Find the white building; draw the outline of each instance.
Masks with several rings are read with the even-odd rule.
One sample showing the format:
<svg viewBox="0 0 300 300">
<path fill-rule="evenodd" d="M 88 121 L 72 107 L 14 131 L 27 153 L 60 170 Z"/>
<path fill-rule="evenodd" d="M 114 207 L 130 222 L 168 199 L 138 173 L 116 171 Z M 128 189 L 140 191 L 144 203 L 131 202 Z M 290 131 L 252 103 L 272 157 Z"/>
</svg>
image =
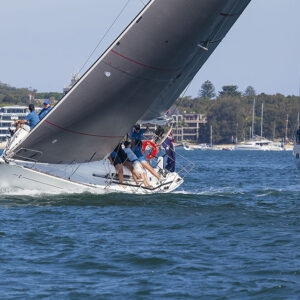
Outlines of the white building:
<svg viewBox="0 0 300 300">
<path fill-rule="evenodd" d="M 0 143 L 5 143 L 7 138 L 10 134 L 9 132 L 9 128 L 14 126 L 13 125 L 14 121 L 24 119 L 27 114 L 28 114 L 27 107 L 25 106 L 3 106 L 5 107 L 0 107 Z"/>
</svg>

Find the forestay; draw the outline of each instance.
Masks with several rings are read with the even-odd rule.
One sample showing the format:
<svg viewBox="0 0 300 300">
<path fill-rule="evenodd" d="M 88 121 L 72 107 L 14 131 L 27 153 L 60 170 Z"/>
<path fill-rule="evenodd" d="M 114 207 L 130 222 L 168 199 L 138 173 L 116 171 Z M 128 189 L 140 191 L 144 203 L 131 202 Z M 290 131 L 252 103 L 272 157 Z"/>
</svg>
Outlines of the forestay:
<svg viewBox="0 0 300 300">
<path fill-rule="evenodd" d="M 84 75 L 72 89 L 32 131 L 28 137 L 19 145 L 12 158 L 30 160 L 49 163 L 63 163 L 84 162 L 103 159 L 123 137 L 137 120 L 149 120 L 158 117 L 168 109 L 192 79 L 241 14 L 251 0 L 152 0 L 135 19 L 130 25 Z"/>
</svg>

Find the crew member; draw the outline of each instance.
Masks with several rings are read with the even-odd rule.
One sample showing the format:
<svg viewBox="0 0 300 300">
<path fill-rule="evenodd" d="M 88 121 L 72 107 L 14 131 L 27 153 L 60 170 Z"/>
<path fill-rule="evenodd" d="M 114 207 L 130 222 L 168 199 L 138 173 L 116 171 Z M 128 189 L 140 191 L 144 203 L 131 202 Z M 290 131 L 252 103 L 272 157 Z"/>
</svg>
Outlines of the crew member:
<svg viewBox="0 0 300 300">
<path fill-rule="evenodd" d="M 114 151 L 110 154 L 109 159 L 110 161 L 114 166 L 118 174 L 119 181 L 122 185 L 124 181 L 123 172 L 123 166 L 121 161 L 119 157 L 115 151 Z"/>
<path fill-rule="evenodd" d="M 134 149 L 134 152 L 138 158 L 143 167 L 146 169 L 154 176 L 159 180 L 161 179 L 161 176 L 152 168 L 150 164 L 148 164 L 142 152 L 142 140 L 141 142 L 140 140 L 136 142 L 136 145 Z"/>
<path fill-rule="evenodd" d="M 135 172 L 132 164 L 128 159 L 127 155 L 124 151 L 121 144 L 118 144 L 110 156 L 110 160 L 111 162 L 115 167 L 117 171 L 119 176 L 119 180 L 122 185 L 124 176 L 123 166 L 124 166 L 128 169 L 129 169 L 133 176 L 135 182 L 138 186 L 137 176 L 136 172 Z"/>
<path fill-rule="evenodd" d="M 51 104 L 50 100 L 45 100 L 43 104 L 44 104 L 44 107 L 39 114 L 39 118 L 40 120 L 45 117 L 52 108 L 50 104 Z"/>
<path fill-rule="evenodd" d="M 33 104 L 29 104 L 28 108 L 30 112 L 25 118 L 26 119 L 17 121 L 16 126 L 16 130 L 18 130 L 21 126 L 23 124 L 28 124 L 30 126 L 30 130 L 32 130 L 36 125 L 39 121 L 39 118 L 36 112 L 35 113 L 35 108 Z"/>
<path fill-rule="evenodd" d="M 131 132 L 130 139 L 131 137 L 132 143 L 132 147 L 134 147 L 136 145 L 137 141 L 142 140 L 143 140 L 144 136 L 143 138 L 144 133 L 149 132 L 149 128 L 147 125 L 146 129 L 142 129 L 141 130 L 140 125 L 136 125 Z"/>
<path fill-rule="evenodd" d="M 124 150 L 127 155 L 128 158 L 132 164 L 132 165 L 137 176 L 143 180 L 145 186 L 151 188 L 151 187 L 148 180 L 147 175 L 141 164 L 138 159 L 138 158 L 133 152 L 130 148 L 130 142 L 126 141 L 124 143 L 125 148 Z"/>
</svg>

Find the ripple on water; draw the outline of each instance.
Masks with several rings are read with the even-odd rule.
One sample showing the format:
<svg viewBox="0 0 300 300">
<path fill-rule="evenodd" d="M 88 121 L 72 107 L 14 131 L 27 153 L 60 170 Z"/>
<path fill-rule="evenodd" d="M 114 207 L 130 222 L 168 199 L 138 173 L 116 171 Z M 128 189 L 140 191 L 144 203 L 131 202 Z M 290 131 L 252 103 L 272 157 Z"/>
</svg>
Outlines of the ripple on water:
<svg viewBox="0 0 300 300">
<path fill-rule="evenodd" d="M 300 293 L 299 283 L 300 257 L 297 250 L 300 246 L 300 172 L 294 167 L 290 153 L 254 153 L 207 151 L 184 152 L 197 166 L 179 190 L 171 194 L 146 196 L 117 194 L 98 195 L 86 193 L 76 194 L 45 195 L 30 191 L 24 193 L 0 192 L 0 259 L 1 267 L 0 296 L 4 299 L 33 299 L 37 298 L 82 299 L 114 298 L 119 299 L 197 299 L 201 298 L 216 299 L 226 298 L 243 299 L 296 299 Z"/>
</svg>

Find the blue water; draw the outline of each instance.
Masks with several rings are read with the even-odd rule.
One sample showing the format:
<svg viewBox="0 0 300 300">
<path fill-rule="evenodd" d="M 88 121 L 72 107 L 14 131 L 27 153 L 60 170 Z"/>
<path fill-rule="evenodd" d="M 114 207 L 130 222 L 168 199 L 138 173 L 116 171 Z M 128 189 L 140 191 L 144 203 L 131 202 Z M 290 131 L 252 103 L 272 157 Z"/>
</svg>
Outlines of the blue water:
<svg viewBox="0 0 300 300">
<path fill-rule="evenodd" d="M 140 196 L 113 194 L 104 196 L 87 194 L 75 195 L 0 195 L 0 299 L 212 299 L 299 299 L 300 291 L 300 173 L 294 165 L 291 152 L 265 152 L 187 151 L 182 153 L 197 165 L 178 192 L 166 195 Z"/>
</svg>

